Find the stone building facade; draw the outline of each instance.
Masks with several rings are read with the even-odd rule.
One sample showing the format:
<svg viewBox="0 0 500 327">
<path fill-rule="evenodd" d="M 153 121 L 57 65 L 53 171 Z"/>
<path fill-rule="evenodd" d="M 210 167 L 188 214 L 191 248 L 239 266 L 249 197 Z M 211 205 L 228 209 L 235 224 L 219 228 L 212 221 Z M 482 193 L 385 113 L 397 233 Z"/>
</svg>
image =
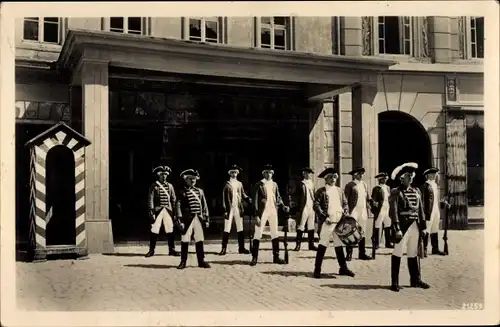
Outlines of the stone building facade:
<svg viewBox="0 0 500 327">
<path fill-rule="evenodd" d="M 480 216 L 484 199 L 483 152 L 484 143 L 483 98 L 484 19 L 479 17 L 195 17 L 27 18 L 16 21 L 16 95 L 18 182 L 16 187 L 18 240 L 26 233 L 27 174 L 27 155 L 22 144 L 63 119 L 92 142 L 86 149 L 86 225 L 89 252 L 111 251 L 116 238 L 134 238 L 130 231 L 143 224 L 144 191 L 151 182 L 149 172 L 154 163 L 164 159 L 177 171 L 193 164 L 202 174 L 201 184 L 207 191 L 214 216 L 218 213 L 220 187 L 228 164 L 236 162 L 244 168 L 243 181 L 247 188 L 258 178 L 260 166 L 271 161 L 277 168 L 276 178 L 286 191 L 300 166 L 309 165 L 317 172 L 331 165 L 341 171 L 341 187 L 349 181 L 348 171 L 361 165 L 367 169 L 366 179 L 370 188 L 375 185 L 374 175 L 380 170 L 390 171 L 403 161 L 416 161 L 423 167 L 437 166 L 441 171 L 440 186 L 443 194 L 448 194 L 455 209 L 447 213 L 453 228 L 466 228 L 470 217 Z"/>
</svg>

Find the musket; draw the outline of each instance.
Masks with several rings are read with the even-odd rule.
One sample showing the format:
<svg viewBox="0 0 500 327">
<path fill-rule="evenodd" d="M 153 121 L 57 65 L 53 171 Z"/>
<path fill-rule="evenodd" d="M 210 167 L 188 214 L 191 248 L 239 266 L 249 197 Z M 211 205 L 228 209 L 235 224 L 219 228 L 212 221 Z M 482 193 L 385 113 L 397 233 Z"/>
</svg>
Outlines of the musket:
<svg viewBox="0 0 500 327">
<path fill-rule="evenodd" d="M 376 218 L 374 214 L 373 219 L 372 236 L 372 258 L 375 259 L 376 257 L 376 245 L 375 226 Z"/>
<path fill-rule="evenodd" d="M 444 200 L 445 212 L 445 227 L 443 239 L 444 243 L 444 251 L 443 251 L 445 255 L 449 255 L 448 248 L 448 239 L 447 235 L 448 227 L 448 210 L 450 207 L 449 203 L 445 201 Z"/>
<path fill-rule="evenodd" d="M 291 219 L 291 196 L 292 195 L 288 194 L 288 200 L 289 208 L 288 213 L 285 214 L 286 219 L 284 225 L 284 248 L 285 254 L 284 258 L 285 264 L 288 264 L 289 262 L 288 243 L 287 235 L 288 231 L 288 227 L 289 219 Z"/>
</svg>

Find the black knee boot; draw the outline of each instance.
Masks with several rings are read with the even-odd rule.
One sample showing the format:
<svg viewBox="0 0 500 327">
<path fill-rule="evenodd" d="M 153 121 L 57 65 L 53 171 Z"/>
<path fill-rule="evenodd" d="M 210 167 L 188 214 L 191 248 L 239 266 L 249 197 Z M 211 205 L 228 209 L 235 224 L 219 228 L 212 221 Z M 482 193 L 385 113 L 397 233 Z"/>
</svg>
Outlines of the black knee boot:
<svg viewBox="0 0 500 327">
<path fill-rule="evenodd" d="M 181 261 L 177 269 L 182 269 L 186 268 L 187 259 L 188 255 L 188 249 L 189 243 L 187 242 L 181 242 Z"/>
<path fill-rule="evenodd" d="M 296 246 L 294 250 L 295 251 L 300 251 L 302 238 L 303 236 L 303 231 L 299 230 L 297 230 L 296 241 Z"/>
<path fill-rule="evenodd" d="M 346 259 L 344 255 L 343 247 L 341 246 L 337 246 L 339 247 L 335 247 L 335 251 L 338 263 L 339 263 L 339 275 L 343 275 L 353 277 L 356 275 L 353 272 L 348 269 Z"/>
<path fill-rule="evenodd" d="M 392 255 L 391 258 L 391 290 L 397 292 L 399 292 L 400 289 L 399 284 L 399 274 L 401 258 L 394 255 Z"/>
<path fill-rule="evenodd" d="M 390 227 L 386 227 L 385 229 L 384 227 L 385 244 L 385 248 L 394 248 L 394 246 L 392 242 L 393 238 L 392 237 L 392 228 Z"/>
<path fill-rule="evenodd" d="M 202 241 L 198 242 L 197 241 L 195 245 L 196 249 L 196 253 L 198 261 L 198 266 L 201 268 L 211 268 L 211 267 L 204 259 L 205 255 L 204 250 L 204 246 Z"/>
<path fill-rule="evenodd" d="M 175 245 L 174 234 L 172 233 L 167 233 L 167 239 L 169 250 L 169 256 L 177 256 L 181 255 L 175 250 Z"/>
<path fill-rule="evenodd" d="M 359 244 L 358 249 L 359 247 L 359 259 L 362 260 L 371 260 L 372 258 L 366 254 L 366 238 L 364 237 L 360 240 Z"/>
<path fill-rule="evenodd" d="M 445 255 L 443 251 L 442 253 L 439 249 L 439 246 L 438 233 L 432 233 L 430 234 L 432 250 L 432 254 L 443 255 Z"/>
<path fill-rule="evenodd" d="M 222 238 L 222 248 L 220 253 L 218 254 L 221 255 L 225 255 L 226 253 L 229 237 L 229 233 L 225 232 L 224 231 Z"/>
<path fill-rule="evenodd" d="M 150 233 L 150 241 L 149 250 L 145 256 L 146 258 L 154 256 L 155 252 L 155 250 L 158 234 Z"/>
<path fill-rule="evenodd" d="M 354 248 L 350 246 L 346 246 L 346 261 L 351 261 L 352 259 L 353 249 Z"/>
<path fill-rule="evenodd" d="M 380 229 L 378 228 L 374 228 L 372 238 L 373 238 L 373 242 L 375 246 L 375 250 L 377 250 L 379 247 L 379 237 Z"/>
<path fill-rule="evenodd" d="M 419 271 L 418 260 L 415 256 L 415 258 L 408 258 L 408 268 L 410 276 L 410 283 L 411 287 L 426 289 L 430 288 L 430 286 L 426 283 L 421 280 L 420 272 Z"/>
<path fill-rule="evenodd" d="M 273 263 L 280 264 L 285 264 L 284 260 L 279 257 L 280 248 L 279 247 L 279 238 L 276 238 L 272 240 L 273 261 Z"/>
<path fill-rule="evenodd" d="M 315 263 L 314 272 L 313 274 L 314 278 L 321 278 L 321 268 L 325 253 L 326 253 L 326 247 L 320 244 L 318 247 L 316 255 Z"/>
<path fill-rule="evenodd" d="M 315 233 L 314 229 L 312 230 L 308 230 L 308 240 L 309 250 L 316 251 L 317 249 L 317 248 L 314 244 L 314 233 Z"/>
<path fill-rule="evenodd" d="M 255 239 L 253 240 L 252 249 L 252 260 L 250 264 L 251 266 L 255 266 L 256 265 L 258 260 L 258 256 L 259 250 L 260 240 Z"/>
<path fill-rule="evenodd" d="M 427 257 L 427 252 L 428 246 L 429 236 L 430 235 L 426 234 L 425 235 L 423 238 L 423 253 L 424 257 Z"/>
<path fill-rule="evenodd" d="M 243 231 L 239 232 L 238 233 L 238 245 L 239 249 L 238 250 L 239 254 L 248 254 L 251 252 L 245 248 L 245 236 Z"/>
</svg>

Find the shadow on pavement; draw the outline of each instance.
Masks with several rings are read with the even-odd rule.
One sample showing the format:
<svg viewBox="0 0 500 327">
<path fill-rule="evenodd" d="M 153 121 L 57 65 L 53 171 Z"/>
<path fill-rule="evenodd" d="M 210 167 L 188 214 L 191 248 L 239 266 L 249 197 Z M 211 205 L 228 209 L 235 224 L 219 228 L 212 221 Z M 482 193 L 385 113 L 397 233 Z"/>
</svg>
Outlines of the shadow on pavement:
<svg viewBox="0 0 500 327">
<path fill-rule="evenodd" d="M 101 255 L 106 256 L 110 256 L 127 257 L 144 257 L 146 253 L 104 253 Z M 167 254 L 156 254 L 153 256 L 167 256 Z"/>
<path fill-rule="evenodd" d="M 377 289 L 385 289 L 389 290 L 390 288 L 389 286 L 385 285 L 366 285 L 346 284 L 324 284 L 326 285 L 321 285 L 321 287 L 326 287 L 342 289 L 364 290 Z"/>
<path fill-rule="evenodd" d="M 303 277 L 314 278 L 313 276 L 313 272 L 292 271 L 267 271 L 263 272 L 260 272 L 264 274 L 275 275 L 280 275 L 286 277 Z M 336 279 L 337 277 L 333 274 L 322 274 L 320 279 Z"/>
<path fill-rule="evenodd" d="M 141 268 L 160 269 L 170 269 L 178 267 L 175 265 L 164 265 L 146 264 L 127 264 L 123 266 L 130 267 Z"/>
<path fill-rule="evenodd" d="M 223 265 L 248 265 L 249 267 L 251 260 L 251 258 L 247 259 L 249 260 L 235 260 L 217 261 L 207 260 L 208 262 L 212 264 Z M 257 266 L 258 265 L 267 264 L 273 264 L 273 263 L 269 261 L 269 262 L 264 261 L 262 262 L 258 262 Z"/>
</svg>

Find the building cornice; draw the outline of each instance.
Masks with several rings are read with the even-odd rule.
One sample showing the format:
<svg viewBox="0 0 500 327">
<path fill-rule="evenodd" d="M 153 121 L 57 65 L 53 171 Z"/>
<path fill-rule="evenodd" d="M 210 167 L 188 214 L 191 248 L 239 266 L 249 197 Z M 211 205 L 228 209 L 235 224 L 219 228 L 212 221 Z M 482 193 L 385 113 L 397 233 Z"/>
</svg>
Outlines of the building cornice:
<svg viewBox="0 0 500 327">
<path fill-rule="evenodd" d="M 452 73 L 461 74 L 484 74 L 484 66 L 480 64 L 445 64 L 435 63 L 431 64 L 427 63 L 399 63 L 390 67 L 389 70 L 391 72 L 416 72 L 432 74 L 454 74 Z"/>
</svg>

